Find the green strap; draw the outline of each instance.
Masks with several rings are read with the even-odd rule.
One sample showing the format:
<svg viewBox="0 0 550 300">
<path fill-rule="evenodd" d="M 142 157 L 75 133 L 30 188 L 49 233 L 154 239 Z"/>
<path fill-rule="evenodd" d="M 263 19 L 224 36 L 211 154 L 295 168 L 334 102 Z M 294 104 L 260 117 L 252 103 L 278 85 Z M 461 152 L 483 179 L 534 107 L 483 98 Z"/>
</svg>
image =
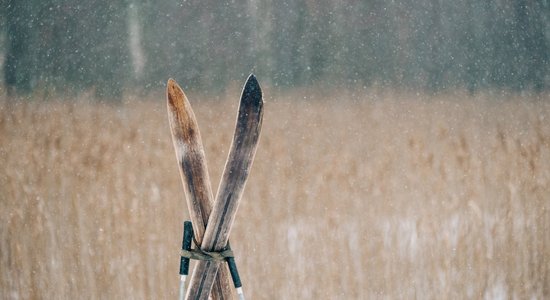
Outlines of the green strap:
<svg viewBox="0 0 550 300">
<path fill-rule="evenodd" d="M 210 252 L 197 249 L 186 250 L 182 249 L 181 252 L 181 257 L 197 260 L 210 261 L 225 261 L 227 258 L 234 257 L 233 251 L 229 249 L 218 252 Z"/>
</svg>

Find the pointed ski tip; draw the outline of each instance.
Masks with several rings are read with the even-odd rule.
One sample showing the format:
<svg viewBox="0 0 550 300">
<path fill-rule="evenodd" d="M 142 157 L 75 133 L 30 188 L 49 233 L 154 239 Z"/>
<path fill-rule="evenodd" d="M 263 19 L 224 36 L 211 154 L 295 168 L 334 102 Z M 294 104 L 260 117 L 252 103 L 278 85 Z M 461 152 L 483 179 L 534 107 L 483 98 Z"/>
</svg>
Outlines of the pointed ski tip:
<svg viewBox="0 0 550 300">
<path fill-rule="evenodd" d="M 167 82 L 167 87 L 168 89 L 172 89 L 176 88 L 182 90 L 183 92 L 183 90 L 177 82 L 177 81 L 172 78 L 169 78 Z"/>
<path fill-rule="evenodd" d="M 176 88 L 174 87 L 179 87 L 178 83 L 172 78 L 169 78 L 167 82 L 167 89 L 170 90 Z"/>
<path fill-rule="evenodd" d="M 257 81 L 256 76 L 252 73 L 248 76 L 247 81 L 253 80 Z"/>
<path fill-rule="evenodd" d="M 171 78 L 169 78 L 167 82 L 167 90 L 168 94 L 170 94 L 174 92 L 178 86 L 177 82 L 173 79 Z"/>
<path fill-rule="evenodd" d="M 254 101 L 254 100 L 257 102 L 262 101 L 262 93 L 261 88 L 254 74 L 250 74 L 247 80 L 243 89 L 242 98 L 249 98 Z"/>
<path fill-rule="evenodd" d="M 167 98 L 169 105 L 176 107 L 179 107 L 185 105 L 186 97 L 186 96 L 182 89 L 174 79 L 170 78 L 167 82 Z"/>
<path fill-rule="evenodd" d="M 248 77 L 245 86 L 245 90 L 247 87 L 251 89 L 254 88 L 260 89 L 259 84 L 259 83 L 257 80 L 257 79 L 254 74 L 250 74 Z"/>
</svg>

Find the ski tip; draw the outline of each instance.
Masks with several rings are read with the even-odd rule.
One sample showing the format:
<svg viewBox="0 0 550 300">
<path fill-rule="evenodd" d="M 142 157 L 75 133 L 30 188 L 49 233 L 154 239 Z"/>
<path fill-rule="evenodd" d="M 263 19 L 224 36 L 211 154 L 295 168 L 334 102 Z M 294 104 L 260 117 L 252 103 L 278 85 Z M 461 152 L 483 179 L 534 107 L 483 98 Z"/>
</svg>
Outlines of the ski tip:
<svg viewBox="0 0 550 300">
<path fill-rule="evenodd" d="M 166 93 L 167 97 L 167 104 L 169 121 L 173 140 L 179 144 L 193 145 L 196 146 L 197 141 L 200 137 L 198 126 L 196 119 L 190 104 L 184 92 L 174 79 L 169 79 L 167 83 L 167 89 Z M 179 145 L 176 149 L 176 153 L 179 159 L 180 159 L 182 151 L 178 150 Z"/>
<path fill-rule="evenodd" d="M 262 91 L 260 86 L 254 74 L 250 74 L 247 80 L 243 89 L 242 96 L 242 100 L 250 101 L 258 103 L 263 102 L 262 97 Z"/>
<path fill-rule="evenodd" d="M 175 80 L 171 78 L 169 78 L 167 84 L 167 90 L 169 93 L 174 91 L 178 89 L 181 89 Z"/>
<path fill-rule="evenodd" d="M 184 103 L 186 98 L 185 94 L 181 88 L 174 79 L 170 78 L 167 83 L 167 97 L 168 103 L 172 106 L 179 108 L 180 107 L 185 104 Z"/>
<path fill-rule="evenodd" d="M 257 81 L 256 76 L 252 73 L 250 74 L 249 75 L 247 79 L 247 82 L 251 80 L 253 80 Z"/>
</svg>

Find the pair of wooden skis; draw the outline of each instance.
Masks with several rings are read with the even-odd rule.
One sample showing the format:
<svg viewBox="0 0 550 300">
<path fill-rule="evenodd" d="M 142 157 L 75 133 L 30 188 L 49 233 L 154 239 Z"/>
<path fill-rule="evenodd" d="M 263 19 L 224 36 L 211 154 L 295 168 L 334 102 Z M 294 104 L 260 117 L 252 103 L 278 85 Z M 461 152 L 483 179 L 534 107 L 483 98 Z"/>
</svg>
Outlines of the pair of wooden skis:
<svg viewBox="0 0 550 300">
<path fill-rule="evenodd" d="M 195 238 L 201 250 L 209 252 L 219 252 L 225 250 L 228 245 L 229 235 L 244 188 L 256 151 L 261 130 L 263 113 L 263 102 L 261 89 L 254 75 L 250 75 L 245 84 L 242 93 L 233 140 L 216 197 L 214 201 L 206 160 L 197 121 L 189 103 L 183 91 L 174 80 L 170 79 L 167 85 L 167 94 L 168 114 L 174 146 L 192 223 Z M 226 265 L 219 261 L 211 261 L 199 260 L 192 274 L 186 295 L 186 299 L 208 299 L 210 295 L 214 299 L 232 299 L 233 295 L 230 281 L 230 273 Z"/>
</svg>

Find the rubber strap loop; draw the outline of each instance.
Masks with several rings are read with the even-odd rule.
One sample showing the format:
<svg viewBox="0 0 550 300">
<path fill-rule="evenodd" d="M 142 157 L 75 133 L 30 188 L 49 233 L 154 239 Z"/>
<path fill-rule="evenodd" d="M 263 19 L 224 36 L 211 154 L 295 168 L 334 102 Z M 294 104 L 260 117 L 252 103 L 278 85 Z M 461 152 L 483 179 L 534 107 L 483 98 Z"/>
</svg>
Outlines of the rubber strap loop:
<svg viewBox="0 0 550 300">
<path fill-rule="evenodd" d="M 227 249 L 220 251 L 205 251 L 201 249 L 195 237 L 193 237 L 193 241 L 195 245 L 195 249 L 186 250 L 182 249 L 180 253 L 181 257 L 187 258 L 195 260 L 212 261 L 220 261 L 218 262 L 226 261 L 227 258 L 233 258 L 234 255 L 231 249 Z"/>
<path fill-rule="evenodd" d="M 217 252 L 212 252 L 195 249 L 189 250 L 181 250 L 181 257 L 197 260 L 210 261 L 217 261 L 221 262 L 226 260 L 227 258 L 234 257 L 232 250 L 225 250 Z"/>
</svg>

